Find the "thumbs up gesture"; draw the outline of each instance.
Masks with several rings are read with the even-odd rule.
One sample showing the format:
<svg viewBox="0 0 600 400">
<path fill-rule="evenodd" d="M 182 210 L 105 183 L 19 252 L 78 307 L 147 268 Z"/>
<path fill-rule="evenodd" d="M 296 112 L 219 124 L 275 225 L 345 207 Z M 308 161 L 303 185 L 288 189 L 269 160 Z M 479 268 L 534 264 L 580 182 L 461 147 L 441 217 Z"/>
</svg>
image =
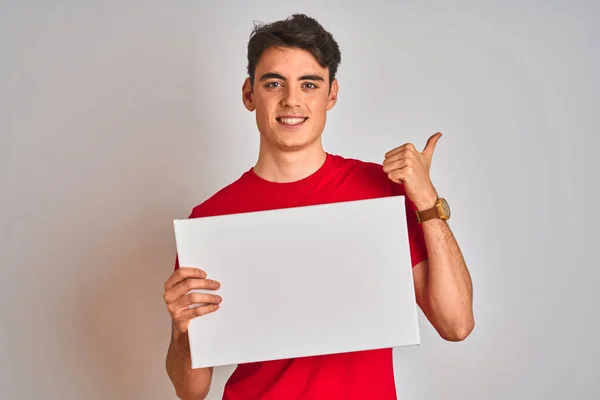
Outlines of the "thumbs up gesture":
<svg viewBox="0 0 600 400">
<path fill-rule="evenodd" d="M 414 203 L 418 210 L 424 210 L 433 207 L 437 198 L 437 194 L 430 178 L 430 169 L 435 147 L 442 134 L 439 132 L 433 135 L 429 138 L 423 151 L 419 152 L 412 143 L 408 143 L 387 152 L 383 164 L 383 168 L 391 181 L 400 184 L 404 184 L 405 188 L 406 196 Z"/>
</svg>

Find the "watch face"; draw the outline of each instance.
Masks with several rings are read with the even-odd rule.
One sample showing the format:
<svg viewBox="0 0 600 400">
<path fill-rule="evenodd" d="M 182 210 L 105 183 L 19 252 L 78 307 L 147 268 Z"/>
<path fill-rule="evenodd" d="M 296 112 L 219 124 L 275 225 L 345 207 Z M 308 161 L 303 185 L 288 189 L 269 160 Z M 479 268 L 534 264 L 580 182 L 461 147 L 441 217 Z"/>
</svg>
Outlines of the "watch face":
<svg viewBox="0 0 600 400">
<path fill-rule="evenodd" d="M 441 202 L 442 208 L 444 213 L 447 218 L 450 218 L 451 213 L 450 210 L 449 206 L 446 200 L 444 199 L 443 198 Z"/>
</svg>

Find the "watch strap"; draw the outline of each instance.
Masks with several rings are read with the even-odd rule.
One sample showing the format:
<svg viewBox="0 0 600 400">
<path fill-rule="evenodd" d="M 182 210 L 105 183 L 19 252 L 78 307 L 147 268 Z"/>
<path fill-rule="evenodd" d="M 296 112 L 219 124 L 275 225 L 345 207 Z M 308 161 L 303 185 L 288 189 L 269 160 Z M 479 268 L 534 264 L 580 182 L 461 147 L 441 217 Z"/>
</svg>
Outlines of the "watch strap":
<svg viewBox="0 0 600 400">
<path fill-rule="evenodd" d="M 417 218 L 419 223 L 429 220 L 437 218 L 441 218 L 438 211 L 437 204 L 431 208 L 426 210 L 420 211 L 416 211 Z"/>
</svg>

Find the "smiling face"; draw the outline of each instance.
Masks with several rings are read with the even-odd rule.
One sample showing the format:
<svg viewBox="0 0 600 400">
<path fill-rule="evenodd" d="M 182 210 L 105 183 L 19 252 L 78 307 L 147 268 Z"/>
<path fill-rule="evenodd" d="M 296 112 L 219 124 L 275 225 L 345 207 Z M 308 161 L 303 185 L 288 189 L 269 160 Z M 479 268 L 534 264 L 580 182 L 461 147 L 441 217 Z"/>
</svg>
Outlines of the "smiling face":
<svg viewBox="0 0 600 400">
<path fill-rule="evenodd" d="M 321 148 L 320 138 L 325 125 L 327 112 L 336 104 L 338 85 L 337 80 L 333 81 L 330 90 L 328 69 L 320 66 L 312 54 L 305 50 L 290 48 L 281 48 L 269 47 L 262 55 L 256 67 L 254 86 L 247 77 L 243 87 L 243 100 L 247 110 L 256 111 L 257 125 L 261 135 L 261 147 L 276 151 L 295 151 L 312 148 Z"/>
</svg>

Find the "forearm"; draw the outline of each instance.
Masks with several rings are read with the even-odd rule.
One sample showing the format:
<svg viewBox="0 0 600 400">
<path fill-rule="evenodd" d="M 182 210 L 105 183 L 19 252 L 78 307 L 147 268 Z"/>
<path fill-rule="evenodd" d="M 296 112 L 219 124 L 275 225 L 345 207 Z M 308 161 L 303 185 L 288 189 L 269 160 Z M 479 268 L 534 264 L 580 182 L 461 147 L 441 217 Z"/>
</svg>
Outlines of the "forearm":
<svg viewBox="0 0 600 400">
<path fill-rule="evenodd" d="M 177 395 L 180 399 L 187 400 L 204 399 L 209 393 L 212 377 L 213 368 L 206 368 L 192 369 L 187 333 L 181 333 L 173 328 L 172 337 L 167 356 L 166 363 L 167 373 L 174 386 Z"/>
<path fill-rule="evenodd" d="M 472 331 L 474 324 L 474 319 L 472 309 L 472 283 L 467 267 L 456 240 L 447 223 L 439 218 L 422 222 L 423 231 L 428 254 L 429 271 L 428 275 L 426 312 L 436 328 L 446 340 L 462 340 Z"/>
</svg>

